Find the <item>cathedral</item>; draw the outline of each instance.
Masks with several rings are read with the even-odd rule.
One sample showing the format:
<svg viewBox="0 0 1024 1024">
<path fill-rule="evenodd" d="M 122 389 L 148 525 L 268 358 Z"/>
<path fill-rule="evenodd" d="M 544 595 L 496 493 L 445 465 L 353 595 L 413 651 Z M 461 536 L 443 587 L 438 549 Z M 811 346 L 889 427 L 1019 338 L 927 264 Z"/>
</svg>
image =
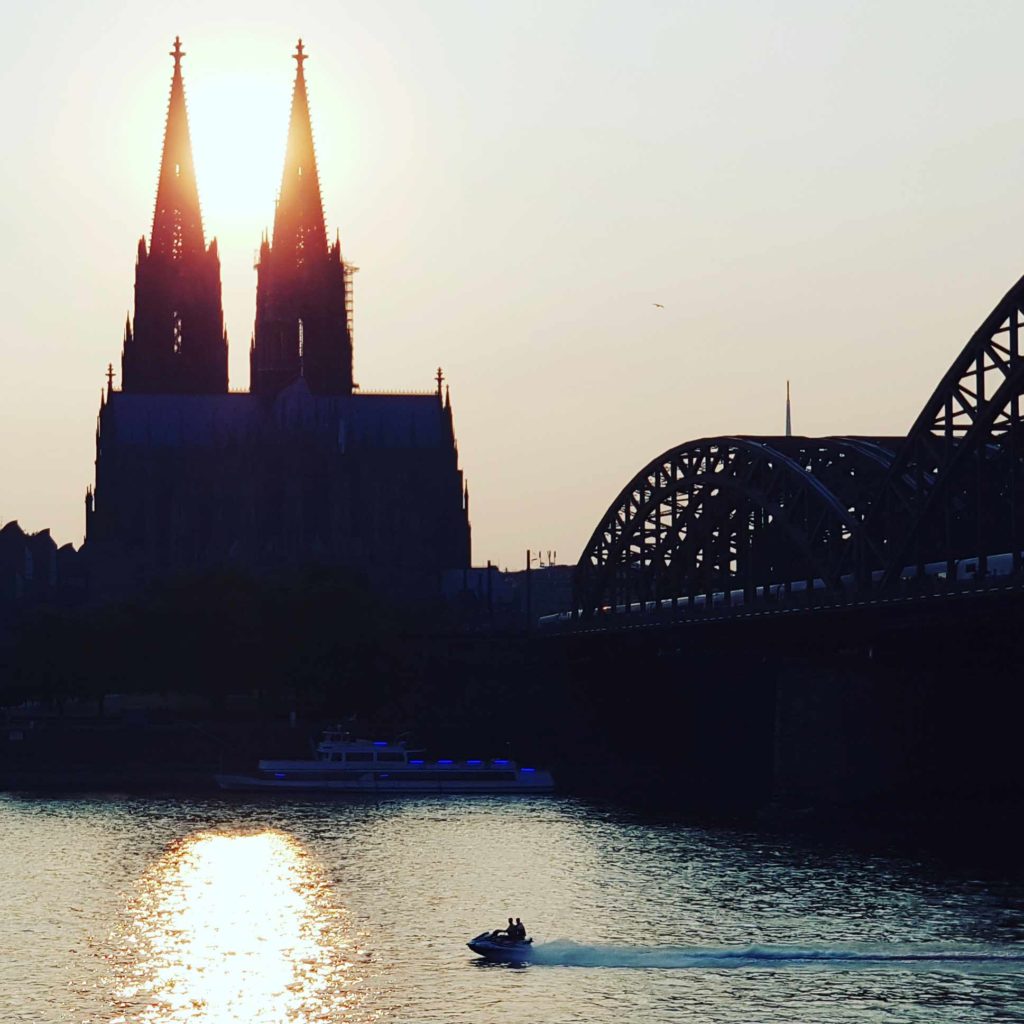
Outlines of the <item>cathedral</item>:
<svg viewBox="0 0 1024 1024">
<path fill-rule="evenodd" d="M 125 325 L 119 390 L 110 372 L 97 424 L 95 484 L 86 494 L 86 552 L 94 593 L 102 599 L 128 596 L 153 581 L 230 566 L 261 573 L 315 566 L 343 567 L 364 575 L 372 585 L 389 593 L 435 594 L 443 571 L 470 566 L 468 495 L 459 466 L 450 399 L 439 370 L 436 390 L 412 394 L 361 391 L 353 381 L 352 268 L 326 232 L 303 64 L 307 58 L 300 39 L 294 57 L 297 65 L 283 172 L 271 236 L 264 235 L 258 257 L 255 325 L 250 350 L 250 390 L 230 391 L 217 242 L 205 240 L 185 102 L 180 41 L 175 39 L 173 72 L 151 236 L 138 242 L 134 314 Z"/>
</svg>

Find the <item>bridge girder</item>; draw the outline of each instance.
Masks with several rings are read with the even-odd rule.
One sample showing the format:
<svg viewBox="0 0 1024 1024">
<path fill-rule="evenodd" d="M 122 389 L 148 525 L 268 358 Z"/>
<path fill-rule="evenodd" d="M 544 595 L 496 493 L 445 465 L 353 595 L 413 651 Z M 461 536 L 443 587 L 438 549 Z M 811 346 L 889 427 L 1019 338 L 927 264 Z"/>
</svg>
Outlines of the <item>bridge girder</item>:
<svg viewBox="0 0 1024 1024">
<path fill-rule="evenodd" d="M 988 554 L 1012 552 L 1014 574 L 1022 574 L 1021 543 L 1024 537 L 1024 425 L 1021 420 L 1024 368 L 1020 337 L 1024 323 L 1024 277 L 1020 278 L 979 326 L 929 398 L 906 438 L 833 437 L 829 438 L 729 437 L 707 438 L 671 448 L 641 470 L 612 503 L 581 556 L 576 573 L 576 606 L 586 613 L 610 605 L 742 590 L 747 595 L 758 586 L 816 579 L 833 594 L 852 584 L 861 589 L 891 587 L 911 569 L 923 574 L 927 564 L 946 561 L 946 578 L 954 578 L 957 560 L 970 557 L 983 577 Z"/>
<path fill-rule="evenodd" d="M 670 449 L 644 467 L 621 491 L 595 530 L 579 562 L 576 575 L 576 607 L 588 615 L 602 608 L 739 590 L 752 597 L 756 587 L 799 580 L 821 580 L 828 591 L 841 592 L 844 566 L 879 565 L 882 555 L 863 529 L 867 496 L 877 494 L 892 463 L 897 438 L 815 438 L 738 436 L 701 439 Z"/>
<path fill-rule="evenodd" d="M 1014 552 L 1014 570 L 1021 571 L 1019 518 L 1024 506 L 1024 473 L 1020 410 L 1024 373 L 1020 336 L 1024 321 L 1024 280 L 1020 278 L 977 329 L 927 401 L 895 459 L 865 525 L 874 542 L 886 552 L 883 587 L 893 583 L 909 565 L 922 569 L 926 562 L 945 560 L 951 572 L 957 558 L 979 555 L 983 574 L 986 554 Z"/>
</svg>

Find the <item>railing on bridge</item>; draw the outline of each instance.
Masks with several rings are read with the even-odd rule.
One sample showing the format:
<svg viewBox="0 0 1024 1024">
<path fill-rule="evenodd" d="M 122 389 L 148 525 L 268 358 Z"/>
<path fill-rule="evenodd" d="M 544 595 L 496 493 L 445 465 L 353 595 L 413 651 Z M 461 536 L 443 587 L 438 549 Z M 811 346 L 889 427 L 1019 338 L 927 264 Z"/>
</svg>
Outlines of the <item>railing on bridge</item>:
<svg viewBox="0 0 1024 1024">
<path fill-rule="evenodd" d="M 828 589 L 822 579 L 812 580 L 810 588 L 805 580 L 759 587 L 752 596 L 742 590 L 724 591 L 605 606 L 586 612 L 580 608 L 542 616 L 538 621 L 539 628 L 549 630 L 599 630 L 629 628 L 636 625 L 667 625 L 685 623 L 704 623 L 793 613 L 898 604 L 934 599 L 963 597 L 1024 591 L 1024 574 L 1014 571 L 1012 553 L 986 556 L 987 568 L 981 573 L 978 558 L 961 559 L 950 576 L 946 563 L 930 563 L 922 567 L 908 567 L 896 582 L 883 591 L 865 592 L 858 589 L 852 580 L 847 580 L 839 591 Z M 881 580 L 881 570 L 873 574 L 876 584 Z"/>
</svg>

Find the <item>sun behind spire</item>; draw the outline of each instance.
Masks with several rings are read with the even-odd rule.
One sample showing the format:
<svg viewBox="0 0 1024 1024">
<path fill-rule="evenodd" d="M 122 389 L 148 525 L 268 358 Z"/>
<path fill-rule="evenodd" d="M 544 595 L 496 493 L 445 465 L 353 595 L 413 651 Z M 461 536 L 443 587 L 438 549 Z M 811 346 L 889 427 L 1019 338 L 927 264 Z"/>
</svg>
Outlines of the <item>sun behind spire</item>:
<svg viewBox="0 0 1024 1024">
<path fill-rule="evenodd" d="M 281 187 L 276 207 L 271 241 L 263 240 L 258 261 L 256 319 L 250 364 L 253 392 L 273 395 L 301 376 L 314 395 L 347 395 L 352 393 L 351 274 L 356 269 L 345 264 L 338 241 L 328 247 L 303 64 L 308 58 L 301 38 L 292 56 L 297 64 Z"/>
<path fill-rule="evenodd" d="M 300 37 L 293 55 L 297 68 L 283 173 L 273 232 L 273 249 L 282 254 L 287 252 L 297 268 L 314 256 L 323 256 L 327 250 L 326 233 L 303 65 L 308 58 Z"/>
<path fill-rule="evenodd" d="M 178 259 L 187 253 L 202 253 L 205 248 L 200 206 L 193 159 L 181 66 L 182 51 L 180 38 L 176 36 L 171 54 L 174 64 L 150 248 L 150 253 Z"/>
<path fill-rule="evenodd" d="M 122 390 L 127 393 L 172 394 L 218 394 L 227 392 L 227 340 L 224 332 L 219 263 L 216 241 L 205 247 L 181 70 L 182 50 L 180 37 L 176 37 L 170 54 L 174 62 L 150 247 L 147 253 L 144 237 L 139 242 L 136 260 L 135 303 L 134 321 L 125 328 L 122 356 Z"/>
</svg>

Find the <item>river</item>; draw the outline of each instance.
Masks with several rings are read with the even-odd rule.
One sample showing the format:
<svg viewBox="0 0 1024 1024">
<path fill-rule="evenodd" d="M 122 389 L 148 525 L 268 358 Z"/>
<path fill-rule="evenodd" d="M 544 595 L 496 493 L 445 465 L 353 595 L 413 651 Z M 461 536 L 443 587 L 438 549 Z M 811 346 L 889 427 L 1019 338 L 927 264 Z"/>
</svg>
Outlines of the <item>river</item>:
<svg viewBox="0 0 1024 1024">
<path fill-rule="evenodd" d="M 48 799 L 3 795 L 0 804 L 0 1021 L 90 1024 L 310 1024 L 314 1022 L 650 1022 L 926 1024 L 1024 1021 L 1024 886 L 905 859 L 880 857 L 745 832 L 696 828 L 569 798 L 427 798 L 348 802 L 138 798 L 107 796 Z M 527 966 L 485 965 L 463 945 L 468 937 L 520 915 L 536 939 L 535 962 Z"/>
</svg>

